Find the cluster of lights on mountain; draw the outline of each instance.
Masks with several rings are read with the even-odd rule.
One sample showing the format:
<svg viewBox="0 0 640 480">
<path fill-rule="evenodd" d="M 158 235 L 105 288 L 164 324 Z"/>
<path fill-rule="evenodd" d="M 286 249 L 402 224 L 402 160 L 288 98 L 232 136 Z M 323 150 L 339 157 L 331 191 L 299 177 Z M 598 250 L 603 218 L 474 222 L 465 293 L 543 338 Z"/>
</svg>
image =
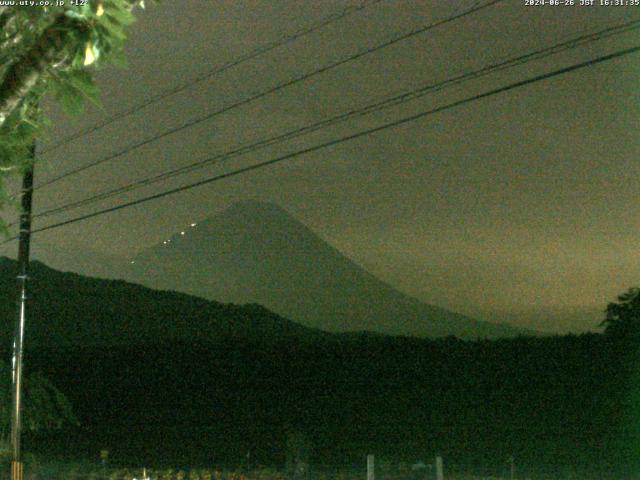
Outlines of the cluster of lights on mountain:
<svg viewBox="0 0 640 480">
<path fill-rule="evenodd" d="M 166 245 L 170 243 L 171 241 L 171 239 L 167 239 L 162 242 L 163 245 Z M 189 225 L 192 228 L 196 227 L 198 223 L 194 222 Z M 181 230 L 180 235 L 184 236 L 186 233 L 186 231 L 182 231 Z M 130 263 L 133 264 L 135 263 L 135 260 L 131 260 Z"/>
</svg>

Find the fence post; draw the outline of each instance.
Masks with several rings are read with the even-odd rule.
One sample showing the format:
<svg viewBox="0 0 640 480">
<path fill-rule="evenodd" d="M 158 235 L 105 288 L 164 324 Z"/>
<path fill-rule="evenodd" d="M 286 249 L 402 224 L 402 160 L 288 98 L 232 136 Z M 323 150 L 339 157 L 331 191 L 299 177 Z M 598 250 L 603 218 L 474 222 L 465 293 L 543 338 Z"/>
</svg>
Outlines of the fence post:
<svg viewBox="0 0 640 480">
<path fill-rule="evenodd" d="M 374 456 L 373 454 L 369 454 L 368 456 L 367 454 L 367 480 L 375 480 L 375 469 Z"/>
<path fill-rule="evenodd" d="M 442 457 L 438 455 L 435 460 L 436 474 L 436 479 L 439 480 L 444 480 L 443 467 L 443 461 Z"/>
</svg>

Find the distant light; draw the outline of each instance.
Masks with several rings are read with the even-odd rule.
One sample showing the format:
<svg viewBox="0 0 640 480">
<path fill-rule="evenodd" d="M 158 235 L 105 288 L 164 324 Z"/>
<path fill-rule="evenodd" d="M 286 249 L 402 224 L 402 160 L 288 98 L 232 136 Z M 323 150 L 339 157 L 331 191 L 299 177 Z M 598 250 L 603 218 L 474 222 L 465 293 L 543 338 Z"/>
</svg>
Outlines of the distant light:
<svg viewBox="0 0 640 480">
<path fill-rule="evenodd" d="M 171 242 L 171 239 L 169 239 L 168 238 L 167 243 Z"/>
<path fill-rule="evenodd" d="M 136 262 L 134 261 L 129 262 L 132 264 L 133 264 Z"/>
<path fill-rule="evenodd" d="M 196 223 L 191 223 L 190 226 L 192 227 L 194 227 L 198 224 Z"/>
<path fill-rule="evenodd" d="M 167 243 L 166 239 L 164 242 L 163 240 L 163 244 L 167 244 Z"/>
<path fill-rule="evenodd" d="M 185 235 L 185 232 L 183 231 L 181 231 L 181 235 Z"/>
</svg>

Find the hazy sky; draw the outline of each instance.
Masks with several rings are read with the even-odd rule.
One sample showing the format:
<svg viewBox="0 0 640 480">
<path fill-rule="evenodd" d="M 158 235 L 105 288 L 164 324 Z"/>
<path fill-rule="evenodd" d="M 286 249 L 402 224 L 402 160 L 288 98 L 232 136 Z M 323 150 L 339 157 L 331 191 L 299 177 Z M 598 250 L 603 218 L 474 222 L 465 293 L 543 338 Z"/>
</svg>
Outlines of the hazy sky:
<svg viewBox="0 0 640 480">
<path fill-rule="evenodd" d="M 511 321 L 539 329 L 578 331 L 593 327 L 594 317 L 580 312 L 600 310 L 629 286 L 640 285 L 640 141 L 639 53 L 462 106 L 424 119 L 241 176 L 39 235 L 33 239 L 63 246 L 81 245 L 127 258 L 170 235 L 188 223 L 215 214 L 236 201 L 251 198 L 276 202 L 348 255 L 388 282 L 421 299 L 466 313 L 498 312 Z M 200 159 L 247 142 L 277 134 L 401 92 L 450 77 L 522 53 L 640 17 L 640 7 L 526 6 L 524 0 L 507 0 L 497 5 L 417 36 L 141 148 L 115 160 L 36 192 L 36 212 Z M 282 0 L 213 2 L 189 0 L 147 8 L 132 31 L 127 70 L 110 68 L 98 75 L 104 105 L 72 120 L 54 111 L 53 139 L 63 137 L 263 45 L 359 2 Z M 383 0 L 330 26 L 201 83 L 48 155 L 35 177 L 40 180 L 94 160 L 130 144 L 407 31 L 473 6 L 476 1 L 411 1 Z M 282 154 L 610 52 L 640 44 L 640 35 L 635 31 L 496 74 L 254 154 L 214 166 L 101 203 L 36 222 L 40 226 Z"/>
</svg>

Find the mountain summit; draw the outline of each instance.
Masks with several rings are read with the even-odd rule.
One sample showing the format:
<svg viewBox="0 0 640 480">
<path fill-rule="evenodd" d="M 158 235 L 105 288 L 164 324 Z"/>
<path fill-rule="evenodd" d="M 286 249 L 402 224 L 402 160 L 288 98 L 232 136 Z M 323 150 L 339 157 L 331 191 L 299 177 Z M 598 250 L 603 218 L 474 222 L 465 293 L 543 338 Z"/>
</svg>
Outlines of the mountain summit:
<svg viewBox="0 0 640 480">
<path fill-rule="evenodd" d="M 369 331 L 387 334 L 426 337 L 454 335 L 465 338 L 512 336 L 522 332 L 514 327 L 475 320 L 439 307 L 423 303 L 402 293 L 368 273 L 274 203 L 246 201 L 233 205 L 225 211 L 202 222 L 191 226 L 137 256 L 131 266 L 130 279 L 154 288 L 175 290 L 219 301 L 238 303 L 257 303 L 307 326 L 334 332 Z"/>
</svg>

